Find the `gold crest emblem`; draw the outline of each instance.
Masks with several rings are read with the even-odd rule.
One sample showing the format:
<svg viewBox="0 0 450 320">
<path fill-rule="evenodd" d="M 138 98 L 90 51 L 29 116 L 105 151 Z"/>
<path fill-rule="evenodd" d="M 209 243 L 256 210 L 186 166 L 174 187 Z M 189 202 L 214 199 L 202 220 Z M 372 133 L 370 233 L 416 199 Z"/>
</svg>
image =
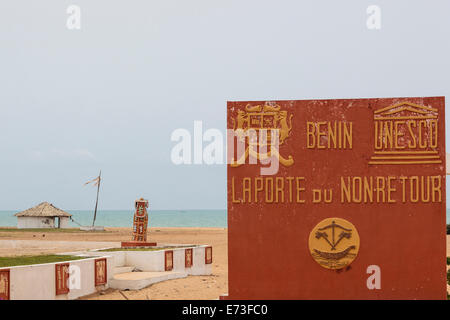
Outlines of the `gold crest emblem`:
<svg viewBox="0 0 450 320">
<path fill-rule="evenodd" d="M 310 252 L 314 260 L 320 265 L 325 268 L 332 269 L 340 269 L 349 265 L 356 257 L 359 251 L 360 241 L 359 235 L 354 225 L 348 221 L 340 218 L 327 218 L 318 223 L 311 232 L 309 238 L 309 246 Z"/>
<path fill-rule="evenodd" d="M 282 111 L 280 106 L 262 105 L 253 106 L 247 105 L 244 110 L 239 110 L 236 119 L 233 119 L 234 123 L 234 130 L 239 140 L 247 143 L 245 152 L 238 161 L 232 161 L 230 166 L 235 167 L 244 164 L 249 155 L 257 159 L 262 160 L 275 156 L 283 166 L 291 166 L 294 162 L 293 158 L 290 154 L 287 159 L 280 155 L 277 148 L 273 148 L 275 142 L 272 136 L 273 132 L 277 132 L 278 138 L 278 146 L 283 144 L 285 140 L 289 137 L 292 127 L 292 119 L 293 115 L 288 116 L 288 111 Z M 266 139 L 252 139 L 249 135 L 249 130 L 254 130 L 258 137 L 261 137 L 260 130 L 266 130 L 267 134 Z M 261 152 L 261 148 L 265 148 L 265 152 Z"/>
</svg>

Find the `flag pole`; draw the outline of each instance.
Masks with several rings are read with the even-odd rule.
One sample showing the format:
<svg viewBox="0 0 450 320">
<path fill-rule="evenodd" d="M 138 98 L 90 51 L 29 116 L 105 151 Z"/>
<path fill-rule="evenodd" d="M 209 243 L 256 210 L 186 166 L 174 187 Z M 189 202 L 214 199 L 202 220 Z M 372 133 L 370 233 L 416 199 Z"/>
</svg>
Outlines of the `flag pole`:
<svg viewBox="0 0 450 320">
<path fill-rule="evenodd" d="M 95 209 L 94 214 L 93 222 L 92 226 L 94 227 L 95 222 L 96 218 L 97 209 L 98 205 L 98 201 L 100 185 L 101 181 L 101 171 L 100 169 L 98 184 L 97 193 Z"/>
</svg>

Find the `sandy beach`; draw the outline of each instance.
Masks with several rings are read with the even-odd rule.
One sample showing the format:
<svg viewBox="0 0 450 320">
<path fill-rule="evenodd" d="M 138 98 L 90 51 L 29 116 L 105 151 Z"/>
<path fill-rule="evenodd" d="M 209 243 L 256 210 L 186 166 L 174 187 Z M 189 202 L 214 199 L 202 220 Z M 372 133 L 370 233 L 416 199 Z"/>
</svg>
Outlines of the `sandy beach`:
<svg viewBox="0 0 450 320">
<path fill-rule="evenodd" d="M 216 299 L 227 291 L 227 230 L 223 228 L 150 228 L 148 239 L 157 243 L 198 244 L 211 244 L 213 248 L 213 262 L 212 269 L 214 273 L 210 276 L 190 276 L 186 278 L 173 280 L 155 284 L 138 291 L 121 291 L 110 289 L 104 292 L 85 297 L 82 299 L 100 299 L 104 300 L 115 299 L 128 299 L 132 300 L 147 299 L 165 300 L 184 299 Z M 98 233 L 56 232 L 32 232 L 14 231 L 0 232 L 0 240 L 39 240 L 53 242 L 50 246 L 47 242 L 46 248 L 0 248 L 0 256 L 26 255 L 33 255 L 49 253 L 59 253 L 78 249 L 76 248 L 59 248 L 57 241 L 93 241 L 112 242 L 129 240 L 131 236 L 131 228 L 107 228 L 106 232 Z"/>
<path fill-rule="evenodd" d="M 194 299 L 215 299 L 228 291 L 227 276 L 227 230 L 223 228 L 150 228 L 149 239 L 161 243 L 174 243 L 211 244 L 213 248 L 213 274 L 209 276 L 190 276 L 186 278 L 167 281 L 155 284 L 138 291 L 120 291 L 112 289 L 85 297 L 82 299 L 99 299 L 104 300 L 115 299 L 144 300 L 149 299 L 153 300 Z M 130 239 L 131 228 L 107 228 L 106 232 L 92 233 L 68 232 L 48 232 L 0 231 L 0 240 L 42 240 L 42 247 L 15 248 L 0 248 L 0 256 L 31 255 L 67 252 L 68 247 L 60 248 L 57 241 L 87 241 L 110 242 L 125 241 Z M 450 236 L 447 236 L 447 256 L 450 256 Z M 73 250 L 80 249 L 74 247 L 69 249 Z"/>
</svg>

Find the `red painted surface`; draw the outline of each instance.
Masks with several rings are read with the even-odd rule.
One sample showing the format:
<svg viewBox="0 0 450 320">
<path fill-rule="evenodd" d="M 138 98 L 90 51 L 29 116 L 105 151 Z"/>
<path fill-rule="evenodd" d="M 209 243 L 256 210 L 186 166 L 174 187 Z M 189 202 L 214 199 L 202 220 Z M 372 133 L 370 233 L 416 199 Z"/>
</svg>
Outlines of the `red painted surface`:
<svg viewBox="0 0 450 320">
<path fill-rule="evenodd" d="M 0 300 L 10 300 L 10 270 L 8 269 L 4 269 L 0 270 Z"/>
<path fill-rule="evenodd" d="M 69 263 L 64 263 L 62 264 L 55 264 L 55 285 L 56 295 L 65 294 L 69 292 L 70 291 L 69 286 Z"/>
<path fill-rule="evenodd" d="M 205 247 L 205 264 L 212 264 L 213 257 L 212 256 L 212 248 L 211 246 L 209 247 Z"/>
<path fill-rule="evenodd" d="M 169 251 L 165 251 L 165 257 L 164 261 L 165 263 L 165 271 L 169 271 L 173 270 L 173 251 L 171 250 Z"/>
<path fill-rule="evenodd" d="M 185 268 L 191 268 L 193 264 L 193 249 L 185 249 Z"/>
<path fill-rule="evenodd" d="M 276 101 L 275 104 L 292 116 L 292 128 L 280 149 L 280 154 L 286 158 L 291 155 L 294 161 L 292 166 L 280 165 L 278 173 L 273 176 L 260 176 L 261 164 L 251 165 L 247 163 L 238 167 L 228 166 L 228 217 L 229 299 L 446 299 L 445 170 L 445 158 L 444 97 L 412 98 L 335 100 Z M 375 111 L 404 102 L 437 109 L 437 146 L 422 149 L 434 152 L 440 163 L 418 164 L 369 164 L 375 155 Z M 311 230 L 320 221 L 332 217 L 347 219 L 356 227 L 360 237 L 360 246 L 358 256 L 346 269 L 336 271 L 324 268 L 314 261 L 309 252 L 308 239 Z M 391 202 L 353 203 L 341 202 L 341 177 L 356 177 L 394 177 L 393 184 L 397 191 L 391 193 Z M 271 178 L 302 177 L 301 184 L 306 189 L 300 192 L 300 199 L 306 202 L 297 202 L 295 186 L 293 192 L 294 200 L 290 203 L 288 192 L 283 202 L 279 193 L 278 202 L 261 201 L 265 196 L 264 191 L 259 192 L 259 198 L 256 202 L 254 188 L 244 196 L 243 181 L 247 176 L 252 182 L 255 177 Z M 307 121 L 316 123 L 330 121 L 352 122 L 352 148 L 328 148 L 327 136 L 319 137 L 321 148 L 307 148 Z M 440 176 L 440 202 L 436 191 L 436 202 L 411 202 L 408 198 L 403 202 L 402 185 L 398 177 L 416 177 Z M 265 105 L 265 101 L 253 102 L 228 102 L 228 128 L 233 129 L 239 122 L 238 111 L 242 111 L 247 106 Z M 378 265 L 381 269 L 381 289 L 369 290 L 366 283 L 369 276 L 366 272 L 369 265 Z M 334 190 L 332 203 L 312 203 L 314 188 Z M 398 138 L 399 145 L 412 141 L 403 125 L 403 135 Z M 404 116 L 409 110 L 405 110 L 396 115 Z M 429 138 L 429 134 L 423 130 L 423 138 Z M 290 189 L 285 179 L 284 189 Z M 409 147 L 404 150 L 417 150 Z M 232 187 L 234 177 L 234 194 Z"/>
<path fill-rule="evenodd" d="M 133 233 L 132 242 L 147 242 L 147 236 L 148 216 L 147 209 L 149 205 L 147 200 L 141 198 L 135 201 L 135 212 L 133 220 Z"/>
<path fill-rule="evenodd" d="M 107 259 L 105 258 L 95 259 L 94 265 L 95 271 L 94 269 L 95 277 L 95 286 L 103 285 L 107 283 Z"/>
</svg>

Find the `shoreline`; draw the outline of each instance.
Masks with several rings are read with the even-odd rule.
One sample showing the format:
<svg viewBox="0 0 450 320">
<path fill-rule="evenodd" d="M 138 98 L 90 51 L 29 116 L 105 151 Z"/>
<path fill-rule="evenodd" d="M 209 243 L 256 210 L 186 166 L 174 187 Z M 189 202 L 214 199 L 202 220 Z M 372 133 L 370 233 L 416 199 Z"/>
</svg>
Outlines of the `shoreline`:
<svg viewBox="0 0 450 320">
<path fill-rule="evenodd" d="M 109 289 L 104 292 L 91 295 L 80 299 L 108 300 L 112 299 L 149 300 L 175 300 L 215 299 L 228 292 L 228 235 L 227 228 L 205 227 L 184 227 L 180 228 L 168 227 L 150 227 L 148 235 L 149 239 L 160 243 L 199 244 L 208 244 L 213 246 L 213 253 L 212 276 L 190 276 L 186 278 L 170 280 L 154 284 L 141 290 L 125 292 L 126 298 L 117 290 Z M 12 231 L 0 231 L 0 244 L 4 240 L 36 240 L 34 241 L 23 241 L 34 245 L 15 248 L 6 246 L 0 247 L 0 256 L 33 255 L 68 252 L 68 246 L 58 248 L 59 242 L 74 241 L 73 252 L 77 249 L 76 245 L 82 241 L 109 242 L 125 241 L 130 239 L 132 232 L 132 227 L 107 227 L 105 232 L 51 232 L 39 231 L 29 232 L 11 227 Z M 447 256 L 450 256 L 450 235 L 447 235 Z"/>
<path fill-rule="evenodd" d="M 149 215 L 149 226 L 164 227 L 216 227 L 220 228 L 227 227 L 227 210 L 165 210 L 161 211 L 155 210 L 150 210 Z M 133 210 L 98 210 L 95 224 L 99 226 L 114 227 L 133 227 Z M 80 226 L 92 226 L 93 212 L 88 210 L 65 210 L 72 215 L 72 220 L 68 225 L 69 228 L 76 228 Z M 17 226 L 18 220 L 14 215 L 18 212 L 12 211 L 0 211 L 0 225 L 11 227 Z"/>
<path fill-rule="evenodd" d="M 177 244 L 207 244 L 213 247 L 212 275 L 206 276 L 190 276 L 186 278 L 170 280 L 154 284 L 146 288 L 136 291 L 127 291 L 123 293 L 131 300 L 189 300 L 202 299 L 211 300 L 216 299 L 228 291 L 228 243 L 227 239 L 228 233 L 226 228 L 198 227 L 185 227 L 181 228 L 167 227 L 150 227 L 147 239 L 158 243 Z M 117 242 L 131 240 L 132 227 L 106 227 L 106 232 L 68 232 L 24 231 L 20 229 L 5 231 L 0 231 L 0 256 L 34 255 L 70 252 L 79 250 L 80 242 Z M 109 289 L 104 292 L 91 295 L 80 299 L 109 300 L 113 299 L 125 300 L 124 296 L 117 290 Z M 13 247 L 6 241 L 1 240 L 22 240 L 21 248 Z M 93 245 L 86 243 L 85 247 Z"/>
</svg>

